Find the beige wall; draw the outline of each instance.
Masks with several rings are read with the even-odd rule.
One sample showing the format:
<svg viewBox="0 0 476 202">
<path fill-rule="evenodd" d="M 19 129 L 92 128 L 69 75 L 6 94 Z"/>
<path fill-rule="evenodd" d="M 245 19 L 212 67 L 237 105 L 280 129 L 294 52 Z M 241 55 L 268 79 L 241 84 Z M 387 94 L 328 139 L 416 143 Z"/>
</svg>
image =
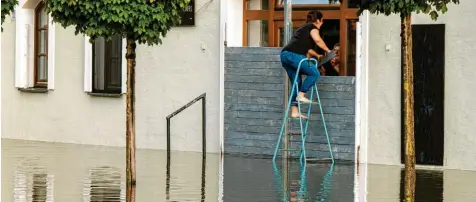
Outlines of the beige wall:
<svg viewBox="0 0 476 202">
<path fill-rule="evenodd" d="M 449 11 L 434 22 L 426 14 L 413 15 L 412 24 L 446 23 L 445 62 L 445 118 L 445 137 L 444 164 L 445 168 L 467 169 L 476 170 L 476 161 L 472 161 L 476 155 L 476 137 L 474 136 L 476 115 L 476 107 L 474 103 L 476 96 L 473 92 L 476 85 L 475 77 L 476 73 L 472 60 L 476 50 L 476 39 L 473 35 L 475 28 L 467 24 L 468 20 L 474 19 L 474 13 L 472 9 L 476 6 L 476 1 L 468 0 L 462 0 L 460 5 L 449 5 Z M 400 81 L 401 77 L 400 68 L 400 18 L 395 15 L 387 17 L 372 15 L 370 19 L 369 54 L 368 58 L 369 62 L 368 99 L 369 113 L 368 126 L 369 130 L 368 137 L 368 163 L 396 165 L 400 164 L 400 119 L 401 115 L 400 98 Z M 385 45 L 390 45 L 390 50 L 386 52 Z"/>
<path fill-rule="evenodd" d="M 27 93 L 18 91 L 14 86 L 15 72 L 15 29 L 15 21 L 8 20 L 3 24 L 2 43 L 1 105 L 2 137 L 9 138 L 113 146 L 125 146 L 125 98 L 93 97 L 84 92 L 84 36 L 75 36 L 72 26 L 65 29 L 57 25 L 55 31 L 56 36 L 55 73 L 55 89 L 47 93 Z M 207 92 L 207 152 L 219 152 L 219 108 L 220 88 L 219 45 L 224 43 L 219 41 L 219 1 L 198 0 L 196 4 L 196 27 L 177 27 L 168 32 L 162 45 L 150 47 L 143 45 L 137 47 L 136 86 L 136 118 L 137 148 L 166 149 L 166 116 L 201 94 Z M 188 151 L 201 151 L 201 102 L 172 119 L 172 149 Z"/>
</svg>

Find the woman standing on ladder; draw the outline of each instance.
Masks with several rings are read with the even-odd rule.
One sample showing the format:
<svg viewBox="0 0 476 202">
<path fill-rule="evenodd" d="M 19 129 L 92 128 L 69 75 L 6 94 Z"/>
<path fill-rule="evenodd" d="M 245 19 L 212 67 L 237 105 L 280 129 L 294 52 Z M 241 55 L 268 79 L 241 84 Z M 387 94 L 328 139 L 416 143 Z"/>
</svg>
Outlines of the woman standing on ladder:
<svg viewBox="0 0 476 202">
<path fill-rule="evenodd" d="M 312 57 L 321 58 L 313 49 L 316 45 L 322 49 L 328 54 L 331 50 L 326 45 L 320 36 L 319 31 L 323 23 L 323 16 L 321 12 L 317 11 L 310 11 L 307 15 L 307 19 L 305 24 L 296 30 L 288 44 L 281 51 L 280 57 L 282 65 L 286 71 L 292 86 L 292 83 L 297 73 L 298 75 L 297 69 L 299 64 L 302 59 Z M 304 74 L 308 76 L 303 82 L 300 75 L 297 80 L 299 92 L 294 91 L 291 101 L 291 117 L 296 118 L 300 116 L 303 118 L 308 118 L 304 115 L 300 115 L 298 109 L 296 102 L 308 103 L 311 102 L 305 95 L 310 88 L 314 86 L 320 76 L 318 69 L 309 61 L 307 62 L 302 62 L 299 74 Z"/>
</svg>

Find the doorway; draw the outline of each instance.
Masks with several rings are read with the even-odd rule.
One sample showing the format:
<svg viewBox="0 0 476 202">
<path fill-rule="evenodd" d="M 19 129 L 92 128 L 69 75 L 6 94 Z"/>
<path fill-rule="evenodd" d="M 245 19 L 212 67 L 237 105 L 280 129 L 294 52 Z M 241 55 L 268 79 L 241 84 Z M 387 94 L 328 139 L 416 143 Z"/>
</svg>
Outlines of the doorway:
<svg viewBox="0 0 476 202">
<path fill-rule="evenodd" d="M 412 49 L 413 53 L 414 93 L 414 125 L 415 147 L 416 163 L 422 165 L 436 165 L 443 166 L 444 160 L 444 101 L 445 43 L 445 24 L 437 24 L 427 25 L 412 25 L 413 39 L 413 45 Z M 403 114 L 403 79 L 402 81 L 402 127 L 401 144 L 402 164 L 404 161 L 405 152 L 404 147 L 404 138 L 403 125 L 405 120 Z"/>
</svg>

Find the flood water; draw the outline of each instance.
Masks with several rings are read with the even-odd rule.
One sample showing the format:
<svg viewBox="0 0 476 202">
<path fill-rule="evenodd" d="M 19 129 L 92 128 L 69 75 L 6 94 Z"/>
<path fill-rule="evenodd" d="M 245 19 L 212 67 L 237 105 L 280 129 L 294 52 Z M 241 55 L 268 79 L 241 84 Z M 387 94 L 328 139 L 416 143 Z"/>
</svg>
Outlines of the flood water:
<svg viewBox="0 0 476 202">
<path fill-rule="evenodd" d="M 352 201 L 391 202 L 403 201 L 403 172 L 400 166 L 359 165 L 359 175 L 355 177 L 355 167 L 353 163 L 319 164 L 307 164 L 306 169 L 301 169 L 299 163 L 291 161 L 284 163 L 279 159 L 275 165 L 271 159 L 226 155 L 224 159 L 224 193 L 219 195 L 220 178 L 219 167 L 220 160 L 218 154 L 207 154 L 204 162 L 201 153 L 185 152 L 172 152 L 170 166 L 167 166 L 167 156 L 166 151 L 137 149 L 137 175 L 136 202 L 171 202 L 175 201 L 210 202 L 220 201 L 231 202 L 323 201 L 348 202 Z M 125 148 L 83 145 L 2 139 L 2 163 L 1 167 L 2 179 L 2 202 L 105 202 L 114 202 L 125 201 Z M 476 172 L 453 170 L 418 170 L 416 174 L 416 202 L 476 202 Z"/>
<path fill-rule="evenodd" d="M 284 163 L 280 160 L 276 160 L 276 167 L 274 167 L 271 159 L 255 158 L 226 155 L 224 161 L 224 202 L 233 202 L 251 201 L 255 202 L 300 201 L 318 201 L 343 202 L 358 201 L 381 202 L 395 202 L 402 201 L 404 192 L 403 181 L 404 177 L 402 168 L 397 166 L 391 166 L 371 165 L 359 166 L 359 176 L 354 177 L 354 164 L 345 163 L 307 164 L 306 169 L 301 169 L 299 163 L 291 161 Z M 453 170 L 425 170 L 417 169 L 416 176 L 415 202 L 476 202 L 476 172 Z"/>
<path fill-rule="evenodd" d="M 125 201 L 125 149 L 123 148 L 29 141 L 2 139 L 2 163 L 1 167 L 2 177 L 2 202 L 98 202 L 114 202 Z M 214 202 L 218 201 L 219 156 L 215 154 L 206 154 L 205 169 L 202 169 L 202 154 L 190 152 L 171 152 L 170 170 L 167 169 L 167 158 L 166 151 L 138 149 L 136 154 L 137 170 L 136 202 L 182 201 L 199 201 Z"/>
</svg>

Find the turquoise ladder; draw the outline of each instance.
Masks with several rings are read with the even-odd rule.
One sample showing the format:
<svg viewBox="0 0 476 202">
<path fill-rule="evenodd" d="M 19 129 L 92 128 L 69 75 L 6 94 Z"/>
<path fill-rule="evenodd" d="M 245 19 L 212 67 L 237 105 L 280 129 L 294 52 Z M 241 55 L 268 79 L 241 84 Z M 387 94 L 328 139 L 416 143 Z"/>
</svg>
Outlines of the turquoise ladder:
<svg viewBox="0 0 476 202">
<path fill-rule="evenodd" d="M 283 121 L 273 157 L 273 162 L 275 162 L 278 152 L 286 149 L 280 149 L 282 140 L 286 126 L 289 120 L 295 119 L 299 119 L 299 131 L 297 132 L 287 131 L 287 135 L 300 135 L 301 139 L 300 160 L 301 166 L 305 166 L 307 161 L 305 144 L 307 135 L 309 122 L 310 120 L 311 106 L 317 104 L 319 107 L 323 125 L 327 141 L 327 143 L 332 163 L 334 163 L 334 158 L 325 121 L 322 107 L 318 91 L 317 84 L 312 87 L 309 98 L 312 102 L 314 90 L 316 94 L 317 102 L 308 103 L 303 103 L 297 101 L 298 106 L 299 114 L 303 114 L 301 108 L 303 104 L 308 104 L 307 117 L 304 122 L 303 119 L 300 115 L 299 118 L 288 118 L 292 100 L 291 102 L 292 95 L 295 91 L 299 92 L 298 88 L 297 81 L 298 76 L 300 76 L 299 71 L 303 62 L 313 62 L 313 63 L 317 69 L 319 63 L 316 59 L 312 58 L 305 58 L 300 61 L 297 69 L 297 73 L 294 80 L 289 97 L 287 106 L 284 115 Z"/>
</svg>

